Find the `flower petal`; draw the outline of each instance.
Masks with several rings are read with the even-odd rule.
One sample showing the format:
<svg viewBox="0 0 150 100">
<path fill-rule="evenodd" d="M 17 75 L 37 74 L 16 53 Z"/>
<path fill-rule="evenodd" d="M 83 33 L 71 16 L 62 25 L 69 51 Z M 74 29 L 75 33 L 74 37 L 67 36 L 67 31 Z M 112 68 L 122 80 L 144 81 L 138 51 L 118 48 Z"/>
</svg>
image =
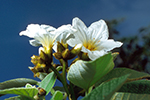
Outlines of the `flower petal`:
<svg viewBox="0 0 150 100">
<path fill-rule="evenodd" d="M 60 27 L 56 30 L 55 29 L 54 33 L 57 34 L 56 40 L 55 40 L 53 48 L 56 53 L 57 51 L 57 41 L 65 43 L 67 43 L 68 40 L 75 37 L 74 36 L 73 34 L 76 30 L 72 28 L 70 24 L 68 25 L 64 25 Z"/>
<path fill-rule="evenodd" d="M 81 41 L 83 42 L 83 40 L 87 40 L 87 33 L 86 35 L 87 31 L 87 28 L 85 24 L 78 18 L 77 17 L 73 19 L 72 24 L 73 28 L 77 30 L 78 31 L 74 34 L 75 36 L 76 37 Z"/>
<path fill-rule="evenodd" d="M 45 29 L 49 32 L 54 31 L 57 29 L 51 26 L 42 24 L 41 27 L 41 28 Z"/>
<path fill-rule="evenodd" d="M 56 34 L 55 34 L 52 32 L 56 30 L 54 27 L 47 25 L 29 24 L 31 25 L 28 25 L 26 30 L 19 33 L 20 35 L 24 35 L 30 37 L 30 38 L 34 38 L 36 40 L 31 40 L 29 41 L 31 45 L 35 46 L 39 46 L 41 44 L 48 49 L 51 47 L 52 47 Z"/>
<path fill-rule="evenodd" d="M 37 46 L 43 45 L 38 41 L 33 39 L 34 40 L 29 40 L 29 42 L 31 45 L 36 47 Z"/>
<path fill-rule="evenodd" d="M 26 30 L 19 33 L 20 36 L 24 35 L 30 37 L 30 38 L 34 38 L 34 37 L 38 32 L 39 34 L 40 26 L 37 24 L 32 24 L 28 25 Z"/>
<path fill-rule="evenodd" d="M 41 51 L 44 51 L 44 48 L 43 47 L 39 47 L 39 50 L 38 51 L 40 55 Z"/>
<path fill-rule="evenodd" d="M 98 21 L 93 23 L 89 26 L 87 35 L 89 38 L 87 39 L 95 39 L 95 41 L 103 40 L 107 40 L 109 36 L 109 34 L 107 26 L 104 20 L 100 20 Z"/>
<path fill-rule="evenodd" d="M 109 51 L 115 48 L 122 46 L 123 43 L 122 43 L 118 41 L 114 41 L 113 39 L 111 39 L 104 41 L 100 41 L 100 44 L 97 46 L 98 50 L 102 50 Z"/>
<path fill-rule="evenodd" d="M 63 43 L 67 43 L 66 42 L 69 38 L 70 35 L 74 33 L 75 31 L 76 33 L 76 30 L 72 28 L 70 24 L 66 25 L 63 25 L 53 32 L 58 35 L 57 36 L 56 38 L 58 38 L 56 40 L 60 42 L 62 41 Z M 70 36 L 72 37 L 74 35 Z"/>
<path fill-rule="evenodd" d="M 91 60 L 94 60 L 106 54 L 107 54 L 107 52 L 103 50 L 99 51 L 92 51 L 88 50 L 88 55 Z"/>
</svg>

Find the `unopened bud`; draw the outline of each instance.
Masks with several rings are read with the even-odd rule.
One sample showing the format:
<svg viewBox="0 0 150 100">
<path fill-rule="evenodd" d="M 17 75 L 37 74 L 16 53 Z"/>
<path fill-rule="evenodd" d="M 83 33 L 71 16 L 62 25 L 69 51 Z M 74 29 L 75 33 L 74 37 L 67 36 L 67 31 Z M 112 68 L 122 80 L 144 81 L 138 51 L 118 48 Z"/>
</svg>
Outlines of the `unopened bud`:
<svg viewBox="0 0 150 100">
<path fill-rule="evenodd" d="M 39 77 L 40 75 L 40 73 L 38 71 L 35 75 L 34 73 L 34 77 Z"/>
<path fill-rule="evenodd" d="M 48 55 L 46 54 L 45 53 L 43 50 L 41 50 L 39 55 L 40 55 L 41 58 L 46 61 L 47 59 L 48 61 Z"/>
<path fill-rule="evenodd" d="M 70 53 L 69 49 L 67 49 L 62 52 L 62 57 L 65 59 L 69 57 Z"/>
<path fill-rule="evenodd" d="M 39 56 L 34 55 L 31 57 L 31 61 L 35 66 L 38 62 L 39 64 Z"/>
<path fill-rule="evenodd" d="M 62 43 L 62 44 L 65 48 L 66 50 L 68 48 L 68 44 L 66 44 Z"/>
<path fill-rule="evenodd" d="M 38 74 L 39 76 L 37 69 L 36 71 L 35 67 L 27 67 L 33 72 L 34 76 L 34 77 L 38 77 Z"/>
<path fill-rule="evenodd" d="M 34 67 L 28 67 L 33 73 L 37 73 L 37 72 Z"/>
<path fill-rule="evenodd" d="M 53 53 L 53 56 L 57 59 L 61 59 L 62 58 L 62 54 L 58 52 L 57 53 Z"/>
<path fill-rule="evenodd" d="M 82 44 L 77 44 L 77 45 L 73 47 L 70 51 L 70 55 L 66 58 L 68 59 L 71 59 L 75 57 L 77 55 L 78 55 L 82 48 Z"/>
<path fill-rule="evenodd" d="M 57 52 L 63 52 L 66 48 L 59 42 L 57 42 Z"/>
<path fill-rule="evenodd" d="M 82 52 L 81 51 L 78 55 L 80 59 L 86 61 L 90 61 L 90 60 L 87 53 Z"/>
</svg>

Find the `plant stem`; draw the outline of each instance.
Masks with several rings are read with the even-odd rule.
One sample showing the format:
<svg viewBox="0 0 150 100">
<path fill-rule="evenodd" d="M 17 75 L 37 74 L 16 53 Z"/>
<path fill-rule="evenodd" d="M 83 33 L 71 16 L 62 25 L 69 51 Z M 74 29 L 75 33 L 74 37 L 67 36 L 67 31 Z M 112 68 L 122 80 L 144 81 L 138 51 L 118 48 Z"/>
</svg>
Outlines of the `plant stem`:
<svg viewBox="0 0 150 100">
<path fill-rule="evenodd" d="M 72 100 L 76 100 L 76 97 L 73 89 L 73 85 L 70 81 L 70 89 L 69 87 L 70 91 Z"/>
<path fill-rule="evenodd" d="M 66 89 L 66 92 L 69 98 L 69 92 L 66 78 L 66 67 L 68 67 L 67 61 L 63 60 L 65 59 L 60 59 L 60 63 L 61 63 L 63 67 L 62 71 L 63 83 L 62 81 L 65 91 Z"/>
<path fill-rule="evenodd" d="M 69 91 L 67 86 L 66 77 L 64 80 L 64 76 L 63 78 L 58 71 L 53 67 L 50 67 L 54 72 L 57 76 L 57 78 L 58 76 L 63 85 L 65 90 L 66 90 L 67 95 L 69 96 Z"/>
<path fill-rule="evenodd" d="M 62 77 L 58 71 L 52 66 L 49 68 L 51 68 L 60 80 L 62 83 Z"/>
</svg>

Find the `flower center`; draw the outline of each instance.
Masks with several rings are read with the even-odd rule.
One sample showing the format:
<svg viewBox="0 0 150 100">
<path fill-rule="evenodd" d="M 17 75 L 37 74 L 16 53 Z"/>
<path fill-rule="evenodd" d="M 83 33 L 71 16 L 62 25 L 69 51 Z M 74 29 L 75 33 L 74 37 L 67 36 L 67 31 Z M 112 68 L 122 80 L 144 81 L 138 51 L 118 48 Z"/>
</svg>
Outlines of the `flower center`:
<svg viewBox="0 0 150 100">
<path fill-rule="evenodd" d="M 89 51 L 93 51 L 97 50 L 96 46 L 94 41 L 90 40 L 86 41 L 83 43 L 83 45 L 85 48 L 91 50 Z"/>
</svg>

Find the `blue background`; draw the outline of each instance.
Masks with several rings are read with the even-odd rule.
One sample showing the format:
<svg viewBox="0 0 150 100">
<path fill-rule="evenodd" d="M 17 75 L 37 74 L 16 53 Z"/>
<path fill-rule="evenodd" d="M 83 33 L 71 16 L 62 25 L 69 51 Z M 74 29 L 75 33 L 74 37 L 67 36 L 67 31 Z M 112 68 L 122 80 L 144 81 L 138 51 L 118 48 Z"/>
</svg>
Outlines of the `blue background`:
<svg viewBox="0 0 150 100">
<path fill-rule="evenodd" d="M 58 0 L 4 0 L 0 0 L 0 83 L 7 80 L 17 78 L 30 78 L 38 80 L 38 79 L 33 77 L 33 73 L 28 69 L 28 66 L 32 66 L 34 65 L 30 62 L 30 58 L 33 54 L 38 55 L 38 48 L 32 46 L 28 43 L 29 38 L 24 36 L 20 37 L 18 33 L 26 29 L 27 25 L 32 23 L 35 24 L 47 24 L 56 27 L 56 28 L 64 24 L 71 24 L 74 17 L 79 17 L 88 27 L 92 23 L 101 19 L 108 20 L 125 17 L 125 21 L 123 22 L 117 27 L 121 34 L 121 36 L 128 36 L 133 35 L 137 32 L 140 27 L 150 25 L 150 0 Z M 3 100 L 4 97 L 1 97 L 0 100 Z"/>
</svg>

